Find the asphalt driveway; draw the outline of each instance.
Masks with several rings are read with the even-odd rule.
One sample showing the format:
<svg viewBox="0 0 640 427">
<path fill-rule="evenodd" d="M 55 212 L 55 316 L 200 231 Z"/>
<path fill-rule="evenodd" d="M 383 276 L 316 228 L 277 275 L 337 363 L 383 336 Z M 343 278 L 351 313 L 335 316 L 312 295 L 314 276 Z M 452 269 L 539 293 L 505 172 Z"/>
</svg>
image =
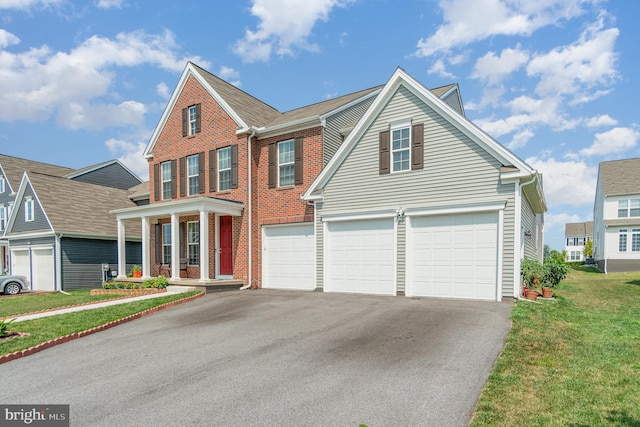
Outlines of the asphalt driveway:
<svg viewBox="0 0 640 427">
<path fill-rule="evenodd" d="M 467 426 L 478 397 L 507 335 L 512 301 L 500 303 L 259 290 L 213 294 L 0 366 L 0 404 L 70 404 L 72 426 L 144 426 L 157 425 L 248 426 L 359 426 Z"/>
</svg>

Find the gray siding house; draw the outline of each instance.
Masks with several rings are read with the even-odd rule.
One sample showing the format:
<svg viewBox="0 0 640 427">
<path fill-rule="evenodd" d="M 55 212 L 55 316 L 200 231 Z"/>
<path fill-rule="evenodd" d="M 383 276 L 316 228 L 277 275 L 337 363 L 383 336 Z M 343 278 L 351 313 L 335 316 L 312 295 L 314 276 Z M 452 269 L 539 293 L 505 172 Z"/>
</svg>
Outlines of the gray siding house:
<svg viewBox="0 0 640 427">
<path fill-rule="evenodd" d="M 540 174 L 465 118 L 457 87 L 450 93 L 438 93 L 425 87 L 398 68 L 302 198 L 315 204 L 316 287 L 331 292 L 341 292 L 493 300 L 518 296 L 520 292 L 520 260 L 524 257 L 542 260 L 545 203 Z"/>
<path fill-rule="evenodd" d="M 119 162 L 115 160 L 77 170 L 1 155 L 0 157 L 0 199 L 0 227 L 3 271 L 27 276 L 34 290 L 67 290 L 100 287 L 102 279 L 102 266 L 105 262 L 115 269 L 117 261 L 117 233 L 115 216 L 108 212 L 115 207 L 131 207 L 144 202 L 145 192 L 148 200 L 148 189 L 141 180 Z M 128 265 L 140 263 L 140 224 L 132 224 L 129 238 L 126 244 L 129 249 Z"/>
</svg>

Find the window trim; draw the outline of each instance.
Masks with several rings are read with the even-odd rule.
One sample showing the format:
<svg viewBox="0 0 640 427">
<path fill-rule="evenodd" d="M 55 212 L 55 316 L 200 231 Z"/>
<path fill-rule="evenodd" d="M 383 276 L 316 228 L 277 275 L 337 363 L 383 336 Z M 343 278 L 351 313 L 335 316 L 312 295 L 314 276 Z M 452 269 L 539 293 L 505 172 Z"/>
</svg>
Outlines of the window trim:
<svg viewBox="0 0 640 427">
<path fill-rule="evenodd" d="M 640 198 L 631 198 L 627 199 L 622 199 L 618 200 L 617 215 L 618 218 L 635 218 L 640 217 Z M 636 210 L 637 215 L 632 215 L 632 210 Z M 632 208 L 632 202 L 636 205 Z"/>
<path fill-rule="evenodd" d="M 405 120 L 391 123 L 389 129 L 390 133 L 389 137 L 390 169 L 390 174 L 406 172 L 412 170 L 412 131 L 411 120 Z M 394 131 L 401 131 L 405 129 L 409 130 L 407 138 L 408 143 L 407 147 L 396 149 L 394 149 Z M 407 168 L 397 170 L 395 169 L 394 154 L 397 153 L 404 152 L 408 152 L 408 156 Z"/>
<path fill-rule="evenodd" d="M 7 219 L 7 209 L 4 205 L 0 205 L 0 231 L 4 231 L 6 227 Z"/>
<path fill-rule="evenodd" d="M 277 183 L 279 188 L 286 188 L 295 186 L 296 179 L 295 168 L 295 138 L 289 139 L 277 142 L 276 148 L 277 164 Z M 291 144 L 291 162 L 281 163 L 280 158 L 280 147 L 284 144 Z M 291 183 L 282 184 L 281 179 L 281 167 L 290 167 L 292 171 L 291 179 Z"/>
<path fill-rule="evenodd" d="M 186 160 L 187 180 L 187 195 L 190 196 L 198 195 L 200 187 L 199 179 L 200 173 L 199 163 L 200 163 L 198 154 L 194 154 L 196 155 L 187 156 Z M 195 159 L 195 174 L 190 174 L 191 167 L 190 162 Z M 195 189 L 192 193 L 192 179 L 195 179 Z"/>
<path fill-rule="evenodd" d="M 640 229 L 632 229 L 630 233 L 631 235 L 631 252 L 640 252 Z"/>
<path fill-rule="evenodd" d="M 160 163 L 160 168 L 161 200 L 170 200 L 172 193 L 172 170 L 171 161 L 167 161 Z M 168 171 L 168 179 L 165 179 L 165 167 Z M 168 184 L 168 197 L 166 197 L 167 189 L 165 189 L 165 184 Z"/>
<path fill-rule="evenodd" d="M 197 105 L 192 105 L 187 108 L 187 120 L 188 136 L 192 136 L 196 134 L 197 132 Z"/>
<path fill-rule="evenodd" d="M 196 221 L 187 221 L 186 232 L 187 252 L 187 266 L 200 266 L 200 220 Z M 192 243 L 191 238 L 190 227 L 195 225 L 195 232 L 197 236 L 197 241 Z M 192 255 L 191 251 L 193 247 L 194 251 L 194 255 L 197 256 L 197 263 L 192 263 Z"/>
<path fill-rule="evenodd" d="M 620 229 L 618 233 L 618 252 L 627 252 L 628 242 L 628 229 Z"/>
<path fill-rule="evenodd" d="M 33 199 L 31 197 L 27 197 L 25 200 L 25 222 L 33 222 L 35 218 L 34 205 Z"/>
<path fill-rule="evenodd" d="M 171 223 L 162 223 L 162 239 L 161 243 L 162 251 L 161 256 L 162 254 L 162 260 L 161 265 L 170 265 L 171 261 L 172 243 L 171 239 L 172 241 Z M 168 248 L 168 259 L 165 249 Z M 168 237 L 168 242 L 166 241 Z"/>
<path fill-rule="evenodd" d="M 231 190 L 232 186 L 232 150 L 231 146 L 227 146 L 218 149 L 216 154 L 217 172 L 217 191 L 227 191 Z M 228 167 L 222 168 L 221 165 L 221 158 L 220 154 L 223 152 L 228 153 Z M 228 188 L 222 188 L 223 178 L 222 180 L 222 175 L 224 172 L 228 172 Z"/>
<path fill-rule="evenodd" d="M 0 194 L 4 193 L 6 189 L 5 177 L 4 176 L 0 176 Z"/>
</svg>

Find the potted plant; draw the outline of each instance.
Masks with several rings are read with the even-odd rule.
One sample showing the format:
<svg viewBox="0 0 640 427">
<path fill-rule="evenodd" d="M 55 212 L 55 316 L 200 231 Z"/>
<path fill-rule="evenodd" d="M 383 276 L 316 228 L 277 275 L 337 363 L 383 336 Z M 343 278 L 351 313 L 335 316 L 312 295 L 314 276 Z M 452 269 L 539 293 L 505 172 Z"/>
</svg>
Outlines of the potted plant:
<svg viewBox="0 0 640 427">
<path fill-rule="evenodd" d="M 539 294 L 538 290 L 544 276 L 544 271 L 543 267 L 539 262 L 524 258 L 521 263 L 521 274 L 524 286 L 526 289 L 526 298 L 530 300 L 536 300 Z"/>
<path fill-rule="evenodd" d="M 542 293 L 544 298 L 551 298 L 553 294 L 553 289 L 557 287 L 561 280 L 565 278 L 569 270 L 567 264 L 557 259 L 549 258 L 544 261 L 543 268 L 543 284 Z"/>
<path fill-rule="evenodd" d="M 133 279 L 134 278 L 141 278 L 142 276 L 142 267 L 139 265 L 133 265 L 131 269 Z"/>
</svg>

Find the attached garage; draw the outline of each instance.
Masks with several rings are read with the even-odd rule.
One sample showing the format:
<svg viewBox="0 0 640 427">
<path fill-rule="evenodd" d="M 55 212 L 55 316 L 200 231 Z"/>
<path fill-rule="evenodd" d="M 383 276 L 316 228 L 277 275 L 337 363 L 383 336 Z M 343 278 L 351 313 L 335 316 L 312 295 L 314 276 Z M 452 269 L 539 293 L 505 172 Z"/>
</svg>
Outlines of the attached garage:
<svg viewBox="0 0 640 427">
<path fill-rule="evenodd" d="M 11 249 L 12 265 L 12 274 L 25 275 L 31 283 L 32 290 L 41 290 L 50 291 L 55 290 L 55 270 L 54 251 L 52 247 L 38 248 L 37 247 L 25 249 Z"/>
<path fill-rule="evenodd" d="M 324 241 L 325 249 L 324 290 L 330 292 L 365 293 L 369 294 L 396 295 L 395 266 L 396 253 L 395 242 L 395 227 L 393 218 L 377 218 L 379 219 L 331 221 L 325 223 Z"/>
<path fill-rule="evenodd" d="M 478 212 L 465 214 L 414 216 L 408 218 L 407 223 L 406 296 L 414 296 L 494 300 L 498 299 L 498 263 L 499 216 L 498 212 Z"/>
<path fill-rule="evenodd" d="M 11 274 L 17 275 L 21 275 L 27 277 L 30 282 L 31 280 L 31 274 L 30 253 L 29 249 L 11 249 Z M 30 285 L 33 287 L 33 284 Z"/>
<path fill-rule="evenodd" d="M 315 279 L 315 244 L 313 223 L 303 223 L 305 224 L 283 225 L 263 226 L 262 244 L 263 288 L 284 289 L 313 290 L 316 286 Z"/>
</svg>

